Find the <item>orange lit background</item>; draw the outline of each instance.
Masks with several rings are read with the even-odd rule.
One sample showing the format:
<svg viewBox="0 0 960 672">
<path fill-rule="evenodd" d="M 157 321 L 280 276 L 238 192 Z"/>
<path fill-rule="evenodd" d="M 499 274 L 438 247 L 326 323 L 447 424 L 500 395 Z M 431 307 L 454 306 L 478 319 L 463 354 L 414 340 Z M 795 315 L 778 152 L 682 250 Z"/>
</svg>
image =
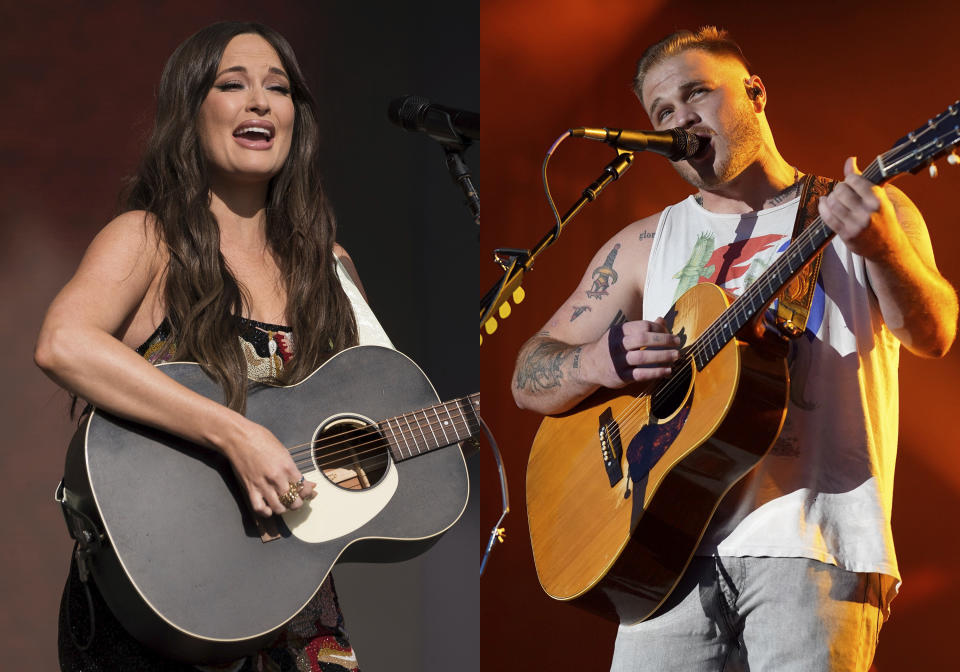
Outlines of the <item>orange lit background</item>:
<svg viewBox="0 0 960 672">
<path fill-rule="evenodd" d="M 629 89 L 635 63 L 644 47 L 677 29 L 715 23 L 731 32 L 768 88 L 768 116 L 783 157 L 807 172 L 840 177 L 845 156 L 858 155 L 862 167 L 904 135 L 960 97 L 960 73 L 954 36 L 940 34 L 938 29 L 960 23 L 960 6 L 946 3 L 873 3 L 869 9 L 843 2 L 769 3 L 666 2 L 626 0 L 592 3 L 575 0 L 483 0 L 481 7 L 481 97 L 484 120 L 484 220 L 481 241 L 481 294 L 499 277 L 489 254 L 494 247 L 531 248 L 553 224 L 540 181 L 540 166 L 547 147 L 567 128 L 583 125 L 643 129 L 651 124 Z M 570 223 L 560 242 L 541 257 L 524 284 L 527 298 L 481 347 L 481 385 L 486 417 L 499 442 L 510 480 L 512 512 L 506 521 L 507 542 L 495 548 L 481 586 L 484 661 L 500 670 L 608 670 L 616 627 L 569 605 L 551 601 L 539 588 L 530 551 L 523 500 L 526 457 L 539 418 L 515 408 L 508 387 L 518 346 L 541 326 L 574 287 L 594 251 L 619 228 L 679 200 L 691 191 L 662 157 L 638 155 L 631 170 Z M 954 516 L 960 507 L 960 473 L 951 421 L 958 397 L 951 384 L 960 359 L 956 350 L 941 361 L 922 360 L 904 352 L 901 367 L 901 432 L 894 512 L 894 529 L 904 584 L 882 636 L 874 668 L 882 671 L 956 669 L 951 636 L 958 619 L 960 552 Z M 954 285 L 960 284 L 957 193 L 960 189 L 960 171 L 941 163 L 941 177 L 907 176 L 897 182 L 925 214 L 941 270 Z M 597 176 L 614 152 L 600 144 L 571 140 L 561 145 L 550 165 L 551 188 L 562 213 Z M 493 468 L 484 471 L 484 520 L 494 521 L 500 511 Z"/>
</svg>

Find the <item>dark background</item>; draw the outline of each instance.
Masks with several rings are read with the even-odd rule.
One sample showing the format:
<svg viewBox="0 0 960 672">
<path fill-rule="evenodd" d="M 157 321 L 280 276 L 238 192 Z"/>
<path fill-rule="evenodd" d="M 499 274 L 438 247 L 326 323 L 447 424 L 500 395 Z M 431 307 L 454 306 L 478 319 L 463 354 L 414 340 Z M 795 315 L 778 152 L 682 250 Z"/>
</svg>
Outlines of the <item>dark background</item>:
<svg viewBox="0 0 960 672">
<path fill-rule="evenodd" d="M 477 391 L 478 373 L 474 297 L 463 288 L 475 286 L 477 231 L 457 187 L 449 180 L 440 147 L 426 136 L 405 132 L 387 122 L 388 101 L 408 93 L 469 110 L 479 109 L 477 3 L 394 3 L 116 2 L 64 3 L 16 3 L 6 0 L 0 5 L 4 121 L 0 125 L 0 262 L 4 390 L 0 410 L 6 430 L 0 461 L 3 487 L 0 634 L 4 670 L 56 670 L 56 616 L 71 545 L 53 495 L 73 425 L 67 417 L 68 399 L 32 363 L 32 347 L 47 304 L 72 273 L 91 238 L 114 215 L 121 178 L 132 172 L 151 125 L 157 83 L 164 61 L 179 43 L 203 26 L 218 20 L 257 20 L 278 29 L 291 42 L 319 103 L 327 187 L 339 222 L 339 240 L 353 257 L 373 308 L 397 347 L 422 365 L 443 400 Z M 388 566 L 346 566 L 335 571 L 349 630 L 363 670 L 479 670 L 478 564 L 481 547 L 477 506 L 470 506 L 463 521 L 420 559 Z M 474 149 L 465 155 L 479 183 L 479 153 Z"/>
<path fill-rule="evenodd" d="M 627 0 L 603 2 L 482 0 L 481 9 L 481 80 L 484 123 L 485 207 L 479 292 L 484 293 L 499 275 L 489 256 L 494 247 L 530 248 L 553 224 L 542 189 L 539 168 L 548 147 L 566 129 L 578 126 L 648 129 L 651 124 L 630 89 L 635 63 L 645 47 L 677 29 L 717 24 L 730 30 L 765 83 L 770 101 L 766 111 L 783 157 L 804 171 L 840 177 L 845 156 L 857 154 L 862 168 L 896 140 L 960 98 L 960 70 L 953 27 L 960 23 L 960 4 L 943 2 L 872 2 L 867 4 L 817 0 L 802 3 Z M 573 290 L 592 255 L 616 230 L 692 193 L 662 157 L 638 154 L 630 171 L 571 222 L 557 245 L 540 257 L 524 285 L 527 297 L 481 346 L 481 380 L 486 416 L 499 440 L 507 466 L 512 497 L 506 543 L 497 547 L 481 583 L 484 642 L 494 643 L 503 670 L 608 670 L 617 626 L 547 597 L 538 585 L 529 544 L 523 497 L 526 458 L 540 418 L 515 409 L 508 386 L 516 352 Z M 922 360 L 904 351 L 901 363 L 901 429 L 893 523 L 904 587 L 880 636 L 876 670 L 956 670 L 954 634 L 958 623 L 960 553 L 955 518 L 960 505 L 960 472 L 956 435 L 951 426 L 959 398 L 951 382 L 960 368 L 960 347 L 940 361 Z M 941 163 L 941 177 L 907 176 L 896 182 L 924 212 L 941 271 L 955 285 L 960 284 L 957 194 L 960 189 L 960 170 Z M 550 164 L 551 187 L 562 213 L 614 155 L 599 143 L 571 140 L 561 145 Z M 487 486 L 482 520 L 498 515 L 496 492 Z"/>
</svg>

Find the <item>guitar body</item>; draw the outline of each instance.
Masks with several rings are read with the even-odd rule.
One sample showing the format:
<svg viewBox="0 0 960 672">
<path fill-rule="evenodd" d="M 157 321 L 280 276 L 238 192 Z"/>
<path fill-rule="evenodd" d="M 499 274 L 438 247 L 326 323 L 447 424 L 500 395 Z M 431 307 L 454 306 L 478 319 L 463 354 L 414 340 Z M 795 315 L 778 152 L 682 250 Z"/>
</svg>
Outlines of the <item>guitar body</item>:
<svg viewBox="0 0 960 672">
<path fill-rule="evenodd" d="M 556 599 L 570 601 L 612 619 L 631 623 L 646 619 L 656 611 L 682 577 L 723 495 L 758 463 L 776 439 L 786 415 L 788 376 L 784 357 L 733 339 L 701 370 L 692 369 L 687 382 L 681 380 L 673 409 L 655 414 L 648 394 L 637 397 L 619 390 L 602 390 L 567 413 L 545 418 L 533 442 L 527 470 L 527 503 L 530 534 L 539 581 L 546 592 Z M 682 295 L 666 318 L 670 330 L 691 344 L 731 304 L 725 292 L 712 284 L 699 284 Z M 600 426 L 616 427 L 601 444 Z M 623 454 L 603 461 L 613 453 L 618 439 Z"/>
<path fill-rule="evenodd" d="M 381 561 L 412 556 L 426 548 L 459 519 L 467 503 L 469 487 L 465 462 L 458 448 L 441 449 L 398 462 L 387 456 L 379 480 L 363 490 L 349 490 L 331 483 L 320 470 L 300 467 L 307 479 L 318 483 L 318 496 L 278 524 L 279 537 L 267 543 L 226 458 L 159 431 L 96 411 L 78 432 L 68 451 L 64 483 L 82 513 L 97 523 L 106 539 L 89 564 L 98 586 L 115 615 L 135 637 L 169 657 L 193 663 L 231 660 L 265 646 L 314 596 L 336 560 L 344 553 L 354 560 Z M 370 423 L 437 404 L 437 396 L 427 377 L 411 360 L 396 351 L 376 346 L 358 346 L 338 353 L 304 381 L 291 387 L 257 387 L 249 393 L 247 417 L 268 427 L 285 446 L 310 445 L 319 429 L 349 420 Z M 223 400 L 219 389 L 196 364 L 176 363 L 159 367 L 177 381 L 212 399 Z"/>
</svg>

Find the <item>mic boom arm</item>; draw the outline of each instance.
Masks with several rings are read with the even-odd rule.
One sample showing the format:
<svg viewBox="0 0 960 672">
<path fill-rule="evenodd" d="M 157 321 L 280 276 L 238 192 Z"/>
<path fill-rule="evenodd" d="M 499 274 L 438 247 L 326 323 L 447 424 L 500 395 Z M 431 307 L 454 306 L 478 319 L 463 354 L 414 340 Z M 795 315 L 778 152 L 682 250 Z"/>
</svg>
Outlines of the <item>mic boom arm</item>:
<svg viewBox="0 0 960 672">
<path fill-rule="evenodd" d="M 581 196 L 561 218 L 558 214 L 556 225 L 530 250 L 508 249 L 499 249 L 494 251 L 494 258 L 504 270 L 504 274 L 481 299 L 480 312 L 481 344 L 483 331 L 490 335 L 496 330 L 497 322 L 494 311 L 499 309 L 498 313 L 501 320 L 509 315 L 509 297 L 513 297 L 516 304 L 523 300 L 522 280 L 525 273 L 532 269 L 534 259 L 547 248 L 557 241 L 564 228 L 569 222 L 586 204 L 595 200 L 608 185 L 626 172 L 632 163 L 633 155 L 629 150 L 617 149 L 617 157 L 606 165 L 601 175 L 583 191 Z M 567 131 L 560 140 L 573 133 Z M 501 258 L 499 254 L 504 254 L 506 258 Z"/>
</svg>

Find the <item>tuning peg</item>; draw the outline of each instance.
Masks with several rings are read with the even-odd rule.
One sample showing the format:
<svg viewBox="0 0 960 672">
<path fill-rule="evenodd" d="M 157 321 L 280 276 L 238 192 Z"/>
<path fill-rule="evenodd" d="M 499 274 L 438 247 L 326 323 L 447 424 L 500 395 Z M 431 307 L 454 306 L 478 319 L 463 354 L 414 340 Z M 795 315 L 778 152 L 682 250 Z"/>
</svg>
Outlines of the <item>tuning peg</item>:
<svg viewBox="0 0 960 672">
<path fill-rule="evenodd" d="M 955 150 L 948 155 L 946 159 L 948 164 L 952 166 L 956 166 L 956 165 L 960 164 L 960 158 L 957 154 Z"/>
<path fill-rule="evenodd" d="M 514 303 L 519 304 L 524 300 L 525 296 L 525 292 L 522 286 L 518 286 L 512 294 L 512 296 Z"/>
<path fill-rule="evenodd" d="M 931 163 L 929 166 L 929 174 L 931 178 L 935 178 L 938 177 L 939 172 L 937 167 L 936 164 Z"/>
<path fill-rule="evenodd" d="M 506 319 L 511 313 L 511 307 L 508 301 L 504 301 L 499 307 L 498 312 L 501 319 Z"/>
<path fill-rule="evenodd" d="M 496 331 L 498 324 L 496 318 L 490 317 L 484 324 L 484 328 L 487 334 L 492 335 Z"/>
</svg>

